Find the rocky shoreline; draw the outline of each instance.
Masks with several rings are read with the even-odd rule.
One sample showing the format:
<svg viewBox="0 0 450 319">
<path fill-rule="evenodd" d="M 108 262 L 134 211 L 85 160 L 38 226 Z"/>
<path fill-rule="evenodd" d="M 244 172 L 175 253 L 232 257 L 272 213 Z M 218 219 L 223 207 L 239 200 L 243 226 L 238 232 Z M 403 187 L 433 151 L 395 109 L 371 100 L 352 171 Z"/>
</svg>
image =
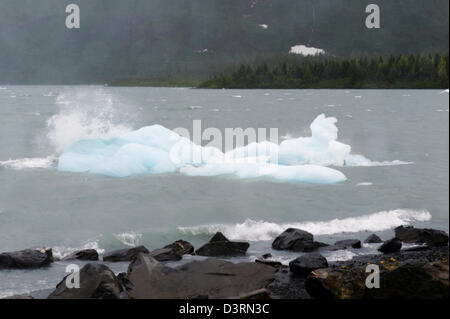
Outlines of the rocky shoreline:
<svg viewBox="0 0 450 319">
<path fill-rule="evenodd" d="M 63 278 L 53 291 L 8 297 L 7 299 L 29 299 L 38 298 L 59 299 L 215 299 L 219 298 L 268 299 L 370 299 L 405 298 L 447 299 L 449 290 L 448 234 L 442 231 L 401 226 L 395 229 L 395 237 L 384 242 L 375 234 L 368 237 L 364 243 L 378 244 L 381 254 L 360 256 L 347 261 L 329 263 L 320 252 L 362 248 L 361 240 L 351 239 L 338 241 L 331 245 L 315 241 L 313 235 L 301 229 L 287 229 L 272 242 L 273 250 L 284 250 L 302 253 L 287 266 L 273 260 L 270 254 L 263 255 L 254 262 L 232 263 L 221 258 L 245 256 L 250 243 L 229 241 L 223 234 L 218 233 L 197 250 L 189 242 L 181 240 L 152 251 L 143 246 L 107 252 L 101 257 L 104 262 L 129 262 L 128 271 L 117 275 L 101 261 L 98 252 L 92 249 L 77 251 L 62 259 L 63 261 L 78 260 L 89 261 L 79 272 L 80 283 L 79 288 L 68 288 L 66 283 L 70 275 Z M 50 248 L 40 250 L 32 249 L 0 254 L 0 271 L 7 269 L 32 269 L 48 267 L 56 260 Z M 379 271 L 379 288 L 368 287 L 366 278 L 374 272 L 368 271 L 368 265 L 375 265 Z M 165 262 L 180 261 L 186 254 L 207 257 L 203 260 L 196 260 L 174 268 L 168 267 Z M 412 248 L 402 249 L 403 243 L 413 243 L 419 245 Z"/>
</svg>

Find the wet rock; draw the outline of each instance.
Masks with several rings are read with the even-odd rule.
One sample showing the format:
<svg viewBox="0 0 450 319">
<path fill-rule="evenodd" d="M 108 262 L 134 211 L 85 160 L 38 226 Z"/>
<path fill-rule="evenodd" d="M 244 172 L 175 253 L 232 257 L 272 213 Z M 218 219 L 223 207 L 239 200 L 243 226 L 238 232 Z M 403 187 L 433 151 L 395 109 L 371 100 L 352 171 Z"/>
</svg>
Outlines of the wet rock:
<svg viewBox="0 0 450 319">
<path fill-rule="evenodd" d="M 311 296 L 307 292 L 304 286 L 305 279 L 304 277 L 292 276 L 287 267 L 283 266 L 275 274 L 273 282 L 269 284 L 267 288 L 271 293 L 272 298 L 291 299 L 311 299 Z"/>
<path fill-rule="evenodd" d="M 256 290 L 264 288 L 272 281 L 275 272 L 275 268 L 256 263 L 245 263 L 235 264 L 217 259 L 208 259 L 201 261 L 195 261 L 174 269 L 165 266 L 157 261 L 149 255 L 141 254 L 130 264 L 127 277 L 132 287 L 128 292 L 130 297 L 136 299 L 171 299 L 200 298 L 229 298 L 246 295 Z"/>
<path fill-rule="evenodd" d="M 304 241 L 300 242 L 297 242 L 294 246 L 292 250 L 292 251 L 299 252 L 306 252 L 304 253 L 313 252 L 327 247 L 330 246 L 324 243 L 312 241 Z"/>
<path fill-rule="evenodd" d="M 330 267 L 332 268 L 324 268 L 315 270 L 310 273 L 306 279 L 305 284 L 306 291 L 315 299 L 360 299 L 364 297 L 365 289 L 365 279 L 368 275 L 360 269 L 343 269 Z"/>
<path fill-rule="evenodd" d="M 431 247 L 427 246 L 415 246 L 417 247 L 412 247 L 404 249 L 403 251 L 406 252 L 412 252 L 427 251 L 431 249 Z"/>
<path fill-rule="evenodd" d="M 400 226 L 395 229 L 395 234 L 397 238 L 403 242 L 408 243 L 424 243 L 430 246 L 448 246 L 449 237 L 447 233 L 443 231 L 439 230 L 431 229 L 423 229 L 415 228 L 411 226 Z"/>
<path fill-rule="evenodd" d="M 366 286 L 366 265 L 362 266 L 355 266 L 351 263 L 347 263 L 347 266 L 333 267 L 315 270 L 308 276 L 305 282 L 306 289 L 310 295 L 317 299 L 428 299 L 447 299 L 449 294 L 448 277 L 448 259 L 443 261 L 429 262 L 413 259 L 400 262 L 394 259 L 379 263 L 380 271 L 380 289 L 373 288 L 371 289 Z"/>
<path fill-rule="evenodd" d="M 62 259 L 63 261 L 74 260 L 94 261 L 95 261 L 99 260 L 99 256 L 97 251 L 94 249 L 85 249 L 87 250 L 83 250 L 77 251 L 67 256 Z"/>
<path fill-rule="evenodd" d="M 177 241 L 164 247 L 164 248 L 173 250 L 176 253 L 182 256 L 185 255 L 189 255 L 194 253 L 194 246 L 190 243 L 186 241 L 180 240 Z"/>
<path fill-rule="evenodd" d="M 335 242 L 334 246 L 341 247 L 344 249 L 346 249 L 350 247 L 353 248 L 357 249 L 361 248 L 361 244 L 360 240 L 354 239 L 346 239 L 348 240 L 343 240 Z"/>
<path fill-rule="evenodd" d="M 328 267 L 328 263 L 326 259 L 322 255 L 315 253 L 310 254 L 306 254 L 295 259 L 289 263 L 289 268 L 292 273 L 297 276 L 304 277 L 308 276 L 311 271 L 321 268 L 325 268 Z"/>
<path fill-rule="evenodd" d="M 271 296 L 270 291 L 265 288 L 263 288 L 245 294 L 238 297 L 229 298 L 232 299 L 271 299 Z"/>
<path fill-rule="evenodd" d="M 261 258 L 265 259 L 272 258 L 272 254 L 268 253 L 265 254 L 261 256 L 263 257 Z"/>
<path fill-rule="evenodd" d="M 143 246 L 138 246 L 138 247 L 123 249 L 113 251 L 105 253 L 103 257 L 103 261 L 114 262 L 128 261 L 132 261 L 139 253 L 149 253 L 148 249 Z"/>
<path fill-rule="evenodd" d="M 9 297 L 1 298 L 0 299 L 18 300 L 28 300 L 35 299 L 32 296 L 28 295 L 24 294 L 26 295 L 14 295 Z"/>
<path fill-rule="evenodd" d="M 390 299 L 449 299 L 449 266 L 448 259 L 443 261 L 425 262 L 418 260 L 407 260 L 406 262 L 398 264 L 398 266 L 385 264 L 380 273 L 380 289 L 371 289 L 366 291 L 365 298 Z"/>
<path fill-rule="evenodd" d="M 378 251 L 385 253 L 385 254 L 399 252 L 402 246 L 402 242 L 398 239 L 397 238 L 393 238 L 384 242 L 378 249 Z"/>
<path fill-rule="evenodd" d="M 276 261 L 266 260 L 256 259 L 255 262 L 270 266 L 279 269 L 277 268 L 281 268 L 283 266 L 281 262 Z"/>
<path fill-rule="evenodd" d="M 272 243 L 272 248 L 276 250 L 287 250 L 300 251 L 297 249 L 301 249 L 305 246 L 305 242 L 312 243 L 314 238 L 312 234 L 306 231 L 299 229 L 293 228 L 289 228 L 278 236 Z M 313 244 L 309 244 L 310 247 Z"/>
<path fill-rule="evenodd" d="M 195 253 L 200 256 L 206 256 L 213 257 L 224 256 L 228 257 L 235 256 L 245 256 L 247 251 L 249 247 L 249 243 L 245 242 L 235 242 L 229 241 L 222 233 L 217 233 L 209 242 L 198 249 Z"/>
<path fill-rule="evenodd" d="M 369 236 L 364 242 L 365 243 L 381 243 L 383 242 L 381 238 L 375 234 L 373 234 Z"/>
<path fill-rule="evenodd" d="M 210 239 L 210 242 L 215 242 L 230 241 L 222 234 L 224 233 L 218 232 Z"/>
<path fill-rule="evenodd" d="M 151 257 L 155 258 L 158 262 L 176 261 L 181 260 L 183 255 L 190 254 L 194 253 L 194 247 L 187 241 L 180 240 L 175 242 L 160 249 L 155 250 L 149 253 Z"/>
<path fill-rule="evenodd" d="M 168 248 L 161 248 L 163 249 L 158 249 L 153 251 L 148 254 L 155 259 L 160 262 L 175 261 L 181 260 L 182 256 L 172 249 Z"/>
<path fill-rule="evenodd" d="M 59 283 L 54 291 L 49 295 L 48 299 L 119 299 L 122 289 L 119 281 L 115 275 L 107 266 L 100 264 L 95 264 L 91 263 L 85 265 L 79 272 L 80 283 L 79 288 L 68 288 L 66 284 L 67 276 Z"/>
<path fill-rule="evenodd" d="M 52 248 L 37 250 L 39 249 L 28 249 L 20 251 L 12 252 L 7 252 L 0 254 L 0 269 L 17 269 L 38 268 L 46 266 L 53 262 Z"/>
</svg>

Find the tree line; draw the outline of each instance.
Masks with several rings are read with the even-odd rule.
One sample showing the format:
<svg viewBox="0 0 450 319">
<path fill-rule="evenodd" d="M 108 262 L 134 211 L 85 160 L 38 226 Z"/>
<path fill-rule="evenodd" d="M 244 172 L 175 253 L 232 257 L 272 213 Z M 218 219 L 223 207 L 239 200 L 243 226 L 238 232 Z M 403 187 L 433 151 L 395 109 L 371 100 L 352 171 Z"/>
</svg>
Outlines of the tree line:
<svg viewBox="0 0 450 319">
<path fill-rule="evenodd" d="M 449 55 L 435 54 L 428 55 L 403 55 L 383 57 L 379 55 L 371 57 L 363 57 L 348 59 L 333 59 L 321 57 L 313 57 L 304 59 L 300 62 L 284 62 L 274 65 L 263 63 L 256 66 L 248 65 L 242 65 L 232 74 L 215 75 L 198 86 L 202 88 L 227 88 L 266 89 L 271 88 L 276 89 L 327 88 L 335 89 L 346 88 L 361 88 L 374 89 L 378 88 L 411 89 L 445 89 L 449 87 Z"/>
</svg>

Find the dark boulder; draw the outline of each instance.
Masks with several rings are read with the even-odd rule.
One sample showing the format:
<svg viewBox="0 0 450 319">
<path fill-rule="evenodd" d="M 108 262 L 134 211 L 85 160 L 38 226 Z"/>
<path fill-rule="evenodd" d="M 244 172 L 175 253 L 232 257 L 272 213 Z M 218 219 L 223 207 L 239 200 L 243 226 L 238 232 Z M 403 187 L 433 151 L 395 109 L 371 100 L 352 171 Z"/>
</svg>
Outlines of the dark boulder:
<svg viewBox="0 0 450 319">
<path fill-rule="evenodd" d="M 322 255 L 315 253 L 310 254 L 306 254 L 295 259 L 289 263 L 289 268 L 291 272 L 295 275 L 300 277 L 304 277 L 308 276 L 310 272 L 317 269 L 324 268 L 328 267 L 328 263 L 326 259 Z"/>
<path fill-rule="evenodd" d="M 424 243 L 430 246 L 448 246 L 449 237 L 447 233 L 443 231 L 439 230 L 431 229 L 423 229 L 415 228 L 411 226 L 400 226 L 395 229 L 395 234 L 397 238 L 403 242 L 408 243 Z"/>
<path fill-rule="evenodd" d="M 449 299 L 449 264 L 448 259 L 442 261 L 426 262 L 418 260 L 409 260 L 399 264 L 399 266 L 393 269 L 382 269 L 380 276 L 380 289 L 372 289 L 366 293 L 367 298 L 388 299 Z"/>
<path fill-rule="evenodd" d="M 381 243 L 383 242 L 381 238 L 375 234 L 373 234 L 369 236 L 364 242 L 365 243 Z"/>
<path fill-rule="evenodd" d="M 276 268 L 256 263 L 242 263 L 236 264 L 217 259 L 208 259 L 201 261 L 195 261 L 174 269 L 165 266 L 147 254 L 140 254 L 129 266 L 127 278 L 132 288 L 127 292 L 132 299 L 179 299 L 206 298 L 210 299 L 219 298 L 229 298 L 247 295 L 252 292 L 266 287 L 273 279 Z"/>
<path fill-rule="evenodd" d="M 314 238 L 312 234 L 306 231 L 299 229 L 289 228 L 278 236 L 272 243 L 272 248 L 276 250 L 292 250 L 297 251 L 305 246 L 305 242 L 312 243 Z"/>
<path fill-rule="evenodd" d="M 384 242 L 378 249 L 378 251 L 385 253 L 385 254 L 398 252 L 400 251 L 402 246 L 402 242 L 398 239 L 397 238 L 393 238 Z"/>
<path fill-rule="evenodd" d="M 177 241 L 163 248 L 170 249 L 176 253 L 181 256 L 185 255 L 189 255 L 194 253 L 194 246 L 190 243 L 186 241 L 180 240 Z"/>
<path fill-rule="evenodd" d="M 295 252 L 305 252 L 305 253 L 317 251 L 318 249 L 322 249 L 327 247 L 330 246 L 324 243 L 312 241 L 298 241 L 292 248 L 291 250 Z"/>
<path fill-rule="evenodd" d="M 350 247 L 352 248 L 359 249 L 361 248 L 361 244 L 360 240 L 354 239 L 348 239 L 346 240 L 336 241 L 334 245 L 346 249 Z"/>
<path fill-rule="evenodd" d="M 128 261 L 132 261 L 139 253 L 149 253 L 148 249 L 143 246 L 139 246 L 137 247 L 117 250 L 109 252 L 106 252 L 103 257 L 103 261 L 114 262 Z"/>
<path fill-rule="evenodd" d="M 367 288 L 366 283 L 367 275 L 366 270 L 366 266 L 357 266 L 353 267 L 350 263 L 348 267 L 333 267 L 315 270 L 307 278 L 305 282 L 305 288 L 311 296 L 317 299 L 448 299 L 449 291 L 448 259 L 440 261 L 430 262 L 415 260 L 408 260 L 400 262 L 395 260 L 391 261 L 385 261 L 379 264 L 380 270 L 380 288 Z"/>
<path fill-rule="evenodd" d="M 80 270 L 79 275 L 80 281 L 79 288 L 68 288 L 66 282 L 67 276 L 59 283 L 54 291 L 49 295 L 48 299 L 119 299 L 122 291 L 121 284 L 115 275 L 107 266 L 100 264 L 95 264 L 91 263 L 86 265 Z"/>
<path fill-rule="evenodd" d="M 83 250 L 77 251 L 67 256 L 62 259 L 63 261 L 74 260 L 94 261 L 95 261 L 99 260 L 99 256 L 97 251 L 94 249 L 85 249 L 87 250 Z"/>
<path fill-rule="evenodd" d="M 52 249 L 48 248 L 49 249 L 36 250 L 38 249 L 28 249 L 20 251 L 14 252 L 7 252 L 0 254 L 0 269 L 18 269 L 37 268 L 46 266 L 53 262 L 53 258 Z"/>
<path fill-rule="evenodd" d="M 306 290 L 310 296 L 316 299 L 360 299 L 364 297 L 365 289 L 365 279 L 368 275 L 360 269 L 356 270 L 352 269 L 344 269 L 331 267 L 329 268 L 323 268 L 312 271 L 305 280 L 305 286 Z"/>
<path fill-rule="evenodd" d="M 175 261 L 181 260 L 182 259 L 182 255 L 178 254 L 175 250 L 168 248 L 163 248 L 152 251 L 148 254 L 155 259 L 160 262 Z"/>
<path fill-rule="evenodd" d="M 195 253 L 200 256 L 218 257 L 219 256 L 229 257 L 234 256 L 245 256 L 247 251 L 249 247 L 249 243 L 245 242 L 235 242 L 229 241 L 222 233 L 217 233 L 209 242 L 198 249 Z"/>
<path fill-rule="evenodd" d="M 230 241 L 222 234 L 224 233 L 218 232 L 210 239 L 210 242 L 215 242 Z"/>
</svg>

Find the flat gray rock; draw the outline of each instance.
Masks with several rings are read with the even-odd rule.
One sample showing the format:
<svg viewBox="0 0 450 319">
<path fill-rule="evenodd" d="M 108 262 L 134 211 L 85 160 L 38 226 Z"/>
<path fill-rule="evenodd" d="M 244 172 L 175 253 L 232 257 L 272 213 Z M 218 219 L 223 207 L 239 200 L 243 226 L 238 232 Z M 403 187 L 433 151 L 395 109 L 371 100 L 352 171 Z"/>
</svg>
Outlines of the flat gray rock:
<svg viewBox="0 0 450 319">
<path fill-rule="evenodd" d="M 128 293 L 130 298 L 139 299 L 178 299 L 206 297 L 209 298 L 230 298 L 248 294 L 252 292 L 266 287 L 273 279 L 276 269 L 266 265 L 255 263 L 242 263 L 236 264 L 216 259 L 207 259 L 203 261 L 195 261 L 174 269 L 164 266 L 149 255 L 139 254 L 135 261 L 130 264 L 127 279 L 131 285 Z"/>
</svg>

